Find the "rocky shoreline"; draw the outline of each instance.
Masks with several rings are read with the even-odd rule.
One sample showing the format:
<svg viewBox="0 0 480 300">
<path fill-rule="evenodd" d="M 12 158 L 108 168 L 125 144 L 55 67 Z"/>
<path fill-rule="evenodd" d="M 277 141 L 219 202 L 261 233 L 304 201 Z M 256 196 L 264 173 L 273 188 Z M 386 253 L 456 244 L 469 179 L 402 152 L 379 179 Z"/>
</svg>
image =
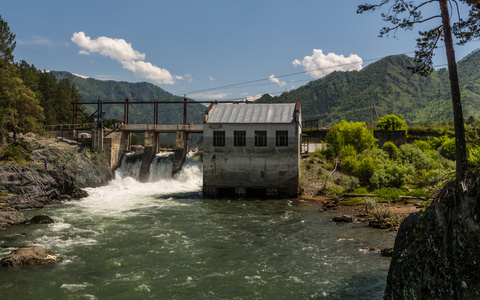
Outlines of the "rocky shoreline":
<svg viewBox="0 0 480 300">
<path fill-rule="evenodd" d="M 88 194 L 80 188 L 100 186 L 105 184 L 114 176 L 103 154 L 91 151 L 89 148 L 70 140 L 63 140 L 35 135 L 29 133 L 18 137 L 19 142 L 30 145 L 31 149 L 30 160 L 22 164 L 6 161 L 1 161 L 0 166 L 0 229 L 13 225 L 25 223 L 28 221 L 21 210 L 39 209 L 50 203 L 82 198 Z M 49 162 L 46 167 L 45 161 Z"/>
</svg>

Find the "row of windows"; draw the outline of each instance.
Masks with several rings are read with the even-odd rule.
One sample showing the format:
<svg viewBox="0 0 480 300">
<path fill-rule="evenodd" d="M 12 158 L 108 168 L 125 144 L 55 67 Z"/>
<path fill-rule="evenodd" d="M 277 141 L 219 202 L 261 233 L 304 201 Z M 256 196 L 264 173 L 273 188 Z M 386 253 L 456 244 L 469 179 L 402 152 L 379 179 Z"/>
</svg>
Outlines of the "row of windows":
<svg viewBox="0 0 480 300">
<path fill-rule="evenodd" d="M 255 143 L 255 147 L 267 147 L 267 131 L 255 131 L 254 139 Z M 246 146 L 246 131 L 234 131 L 234 136 L 233 141 L 235 147 L 242 147 Z M 284 147 L 288 146 L 288 131 L 276 131 L 276 147 Z M 225 131 L 213 131 L 213 146 L 218 147 L 225 147 Z"/>
</svg>

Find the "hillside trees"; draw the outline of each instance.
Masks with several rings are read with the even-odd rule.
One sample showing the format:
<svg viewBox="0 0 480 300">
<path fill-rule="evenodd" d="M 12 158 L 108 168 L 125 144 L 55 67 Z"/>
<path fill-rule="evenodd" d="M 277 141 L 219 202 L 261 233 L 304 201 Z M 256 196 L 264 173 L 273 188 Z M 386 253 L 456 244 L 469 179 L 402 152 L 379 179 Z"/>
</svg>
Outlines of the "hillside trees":
<svg viewBox="0 0 480 300">
<path fill-rule="evenodd" d="M 384 21 L 392 25 L 389 27 L 383 27 L 380 32 L 380 36 L 384 36 L 390 33 L 394 33 L 399 29 L 409 30 L 413 29 L 414 25 L 426 22 L 435 19 L 441 19 L 441 23 L 430 30 L 419 32 L 420 38 L 417 39 L 417 46 L 418 50 L 415 53 L 415 66 L 411 68 L 412 71 L 426 76 L 433 71 L 432 57 L 439 41 L 443 39 L 445 45 L 447 58 L 455 128 L 456 150 L 456 180 L 458 185 L 462 182 L 465 177 L 467 164 L 467 157 L 463 115 L 455 54 L 453 44 L 453 35 L 460 39 L 459 44 L 462 44 L 480 36 L 480 30 L 478 25 L 480 24 L 479 11 L 476 7 L 471 7 L 469 18 L 465 20 L 460 19 L 453 24 L 453 33 L 450 18 L 449 2 L 452 10 L 459 7 L 461 0 L 433 0 L 417 1 L 395 0 L 383 0 L 378 4 L 366 4 L 358 6 L 357 13 L 362 13 L 368 11 L 374 11 L 385 6 L 390 7 L 386 13 L 382 13 L 382 17 Z M 422 16 L 422 11 L 427 5 L 431 5 L 436 3 L 440 6 L 440 14 L 426 17 Z"/>
<path fill-rule="evenodd" d="M 40 102 L 40 103 L 44 110 L 45 118 L 45 124 L 49 125 L 56 124 L 67 124 L 71 122 L 73 112 L 71 102 L 77 100 L 77 101 L 81 100 L 81 97 L 75 85 L 67 78 L 60 79 L 58 82 L 55 76 L 49 72 L 41 71 L 37 69 L 33 66 L 22 60 L 18 65 L 21 78 L 27 86 L 29 88 L 35 93 Z"/>
<path fill-rule="evenodd" d="M 6 136 L 8 131 L 19 132 L 25 132 L 29 131 L 38 132 L 43 128 L 41 123 L 44 119 L 43 110 L 38 100 L 33 92 L 27 87 L 20 78 L 18 69 L 13 62 L 14 57 L 13 53 L 15 46 L 15 36 L 10 30 L 9 25 L 0 17 L 0 144 L 4 144 Z"/>
</svg>

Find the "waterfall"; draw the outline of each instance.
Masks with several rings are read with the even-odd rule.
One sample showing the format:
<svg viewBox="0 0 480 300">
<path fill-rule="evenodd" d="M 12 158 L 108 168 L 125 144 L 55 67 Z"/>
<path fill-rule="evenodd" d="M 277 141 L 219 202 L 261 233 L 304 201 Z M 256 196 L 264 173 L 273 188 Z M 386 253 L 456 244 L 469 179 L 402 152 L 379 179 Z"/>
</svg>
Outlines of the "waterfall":
<svg viewBox="0 0 480 300">
<path fill-rule="evenodd" d="M 159 152 L 153 159 L 150 165 L 150 172 L 148 182 L 156 182 L 160 180 L 172 179 L 172 172 L 174 157 L 174 153 L 170 152 Z M 142 150 L 137 152 L 128 154 L 123 157 L 120 167 L 116 170 L 115 175 L 116 179 L 121 179 L 129 177 L 138 181 L 139 177 L 143 154 Z M 187 171 L 193 167 L 197 169 L 202 167 L 203 156 L 201 152 L 189 152 L 185 163 L 182 167 L 186 171 L 182 171 L 179 175 L 178 181 L 184 181 L 189 179 L 193 176 L 196 177 L 200 176 L 194 171 L 195 175 Z"/>
</svg>

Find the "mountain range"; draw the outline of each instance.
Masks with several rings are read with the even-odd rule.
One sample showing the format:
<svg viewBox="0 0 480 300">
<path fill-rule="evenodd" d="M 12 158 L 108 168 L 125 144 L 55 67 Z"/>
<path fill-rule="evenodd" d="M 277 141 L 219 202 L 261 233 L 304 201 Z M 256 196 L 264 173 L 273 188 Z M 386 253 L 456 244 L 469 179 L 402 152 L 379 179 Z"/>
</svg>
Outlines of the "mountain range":
<svg viewBox="0 0 480 300">
<path fill-rule="evenodd" d="M 408 67 L 413 65 L 413 58 L 403 55 L 387 56 L 369 65 L 359 71 L 337 71 L 298 88 L 284 93 L 276 97 L 266 94 L 255 102 L 262 103 L 282 103 L 301 102 L 304 120 L 319 119 L 321 125 L 333 125 L 343 119 L 349 121 L 361 121 L 369 123 L 387 114 L 401 115 L 410 124 L 417 124 L 429 121 L 449 121 L 453 119 L 448 73 L 447 69 L 438 69 L 426 77 L 411 73 Z M 175 96 L 157 86 L 146 82 L 134 83 L 98 80 L 91 78 L 83 78 L 67 72 L 51 71 L 58 79 L 67 78 L 74 83 L 82 97 L 86 101 L 122 101 L 128 97 L 130 101 L 183 101 L 182 97 Z M 464 119 L 470 116 L 480 119 L 480 50 L 476 50 L 458 62 L 458 71 L 461 89 Z M 159 104 L 159 124 L 181 124 L 183 120 L 183 104 Z M 130 123 L 153 123 L 153 105 L 132 105 L 130 109 Z M 200 103 L 188 104 L 187 114 L 189 122 L 201 124 L 206 107 Z M 109 105 L 105 107 L 106 117 L 123 120 L 123 105 Z"/>
<path fill-rule="evenodd" d="M 373 116 L 374 124 L 379 117 L 388 114 L 402 115 L 408 124 L 418 124 L 431 120 L 439 122 L 453 120 L 448 71 L 444 69 L 435 70 L 428 77 L 423 77 L 417 74 L 412 74 L 408 67 L 413 65 L 413 59 L 405 55 L 387 56 L 371 64 L 359 71 L 336 71 L 320 79 L 315 80 L 294 90 L 286 92 L 277 97 L 266 95 L 262 96 L 257 102 L 272 103 L 301 101 L 304 119 L 319 119 L 321 124 L 330 125 L 337 123 L 342 119 L 349 121 L 361 121 L 369 123 Z M 458 62 L 458 71 L 461 89 L 464 119 L 470 116 L 480 118 L 480 51 L 476 50 Z"/>
<path fill-rule="evenodd" d="M 99 80 L 75 75 L 71 73 L 63 71 L 50 71 L 59 80 L 67 78 L 74 84 L 85 102 L 97 102 L 97 100 L 123 102 L 127 97 L 130 103 L 129 110 L 129 123 L 136 124 L 153 124 L 154 116 L 154 108 L 153 104 L 134 104 L 134 102 L 156 101 L 169 102 L 174 102 L 183 101 L 183 98 L 174 95 L 153 84 L 145 82 L 133 83 L 108 80 Z M 158 124 L 183 124 L 183 104 L 168 104 L 160 103 L 158 110 Z M 203 122 L 203 114 L 206 109 L 205 105 L 198 103 L 189 103 L 187 106 L 187 121 L 195 124 L 199 124 Z M 103 108 L 106 118 L 121 120 L 121 122 L 124 118 L 124 104 L 105 104 Z M 91 105 L 84 105 L 86 112 L 91 113 L 97 109 L 97 104 Z M 186 100 L 193 101 L 191 98 Z"/>
</svg>

